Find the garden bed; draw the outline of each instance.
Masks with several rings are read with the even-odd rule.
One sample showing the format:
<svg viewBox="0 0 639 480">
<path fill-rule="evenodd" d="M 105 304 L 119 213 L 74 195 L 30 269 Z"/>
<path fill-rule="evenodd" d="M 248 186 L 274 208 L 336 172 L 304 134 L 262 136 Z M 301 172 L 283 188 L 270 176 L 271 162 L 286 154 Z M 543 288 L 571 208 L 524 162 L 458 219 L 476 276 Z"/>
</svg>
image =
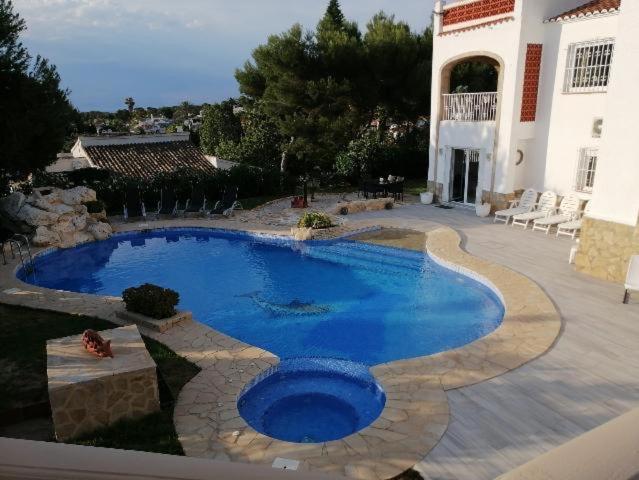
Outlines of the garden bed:
<svg viewBox="0 0 639 480">
<path fill-rule="evenodd" d="M 49 415 L 46 368 L 46 340 L 78 334 L 87 329 L 102 330 L 116 327 L 113 323 L 100 319 L 10 306 L 0 305 L 0 342 L 3 346 L 0 356 L 0 385 L 4 394 L 0 399 L 0 418 L 7 418 L 11 412 L 23 412 L 24 418 L 13 417 L 14 421 L 33 416 Z M 124 420 L 110 427 L 91 433 L 69 443 L 181 455 L 183 454 L 173 423 L 173 403 L 183 386 L 201 370 L 154 339 L 143 337 L 148 350 L 158 367 L 158 379 L 160 395 L 161 411 L 137 420 Z M 22 436 L 18 425 L 12 425 L 9 431 L 16 436 Z M 45 409 L 37 409 L 32 405 L 39 405 Z M 52 427 L 49 439 L 53 441 Z"/>
</svg>

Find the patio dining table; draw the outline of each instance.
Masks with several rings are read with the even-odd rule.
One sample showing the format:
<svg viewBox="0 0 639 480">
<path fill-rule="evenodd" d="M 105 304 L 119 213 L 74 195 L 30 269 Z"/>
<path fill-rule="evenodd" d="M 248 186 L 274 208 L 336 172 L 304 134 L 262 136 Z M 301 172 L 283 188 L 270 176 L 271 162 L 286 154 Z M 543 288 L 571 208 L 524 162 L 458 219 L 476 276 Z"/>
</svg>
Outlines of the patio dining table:
<svg viewBox="0 0 639 480">
<path fill-rule="evenodd" d="M 367 181 L 364 181 L 360 187 L 361 192 L 367 200 L 372 193 L 373 198 L 377 198 L 380 193 L 383 197 L 387 197 L 392 194 L 394 196 L 403 196 L 403 189 L 404 181 L 398 181 L 394 182 L 374 180 Z"/>
</svg>

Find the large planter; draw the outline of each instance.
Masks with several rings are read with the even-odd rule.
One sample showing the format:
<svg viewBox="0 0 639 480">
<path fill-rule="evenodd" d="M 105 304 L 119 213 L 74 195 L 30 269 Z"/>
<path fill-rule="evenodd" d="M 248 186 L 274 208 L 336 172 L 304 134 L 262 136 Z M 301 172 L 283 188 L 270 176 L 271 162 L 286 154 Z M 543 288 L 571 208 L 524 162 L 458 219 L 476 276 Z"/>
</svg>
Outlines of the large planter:
<svg viewBox="0 0 639 480">
<path fill-rule="evenodd" d="M 482 204 L 476 204 L 476 215 L 479 217 L 486 217 L 490 215 L 491 209 L 491 204 L 489 203 L 484 203 Z"/>
<path fill-rule="evenodd" d="M 420 200 L 422 204 L 428 205 L 433 203 L 434 196 L 432 192 L 424 192 L 420 193 Z"/>
<path fill-rule="evenodd" d="M 183 322 L 188 322 L 192 320 L 192 313 L 189 311 L 180 311 L 171 317 L 163 319 L 156 319 L 134 312 L 125 309 L 121 310 L 117 310 L 116 315 L 117 317 L 143 327 L 163 333 L 170 329 L 177 324 Z"/>
</svg>

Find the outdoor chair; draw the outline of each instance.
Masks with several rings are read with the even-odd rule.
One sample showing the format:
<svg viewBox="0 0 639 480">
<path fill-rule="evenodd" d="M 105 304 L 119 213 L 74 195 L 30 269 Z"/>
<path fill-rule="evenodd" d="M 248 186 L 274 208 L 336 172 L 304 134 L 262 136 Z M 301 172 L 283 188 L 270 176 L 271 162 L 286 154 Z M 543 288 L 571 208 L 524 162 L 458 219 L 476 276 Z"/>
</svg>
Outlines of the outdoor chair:
<svg viewBox="0 0 639 480">
<path fill-rule="evenodd" d="M 387 194 L 391 196 L 396 200 L 400 200 L 403 201 L 404 197 L 404 181 L 396 181 L 387 185 L 386 190 Z M 395 177 L 398 178 L 400 177 Z"/>
<path fill-rule="evenodd" d="M 625 304 L 629 303 L 630 295 L 630 291 L 639 291 L 639 255 L 633 255 L 630 260 L 630 262 L 626 278 L 625 285 L 625 290 L 623 302 Z"/>
<path fill-rule="evenodd" d="M 570 236 L 573 240 L 582 228 L 583 216 L 589 213 L 590 209 L 591 202 L 587 202 L 586 206 L 579 216 L 580 218 L 567 222 L 561 223 L 557 226 L 557 231 L 556 236 L 565 235 Z"/>
<path fill-rule="evenodd" d="M 226 189 L 225 190 L 222 199 L 216 203 L 210 214 L 220 214 L 229 217 L 233 215 L 234 210 L 238 209 L 242 209 L 241 202 L 237 201 L 238 195 L 238 187 L 231 187 Z"/>
<path fill-rule="evenodd" d="M 137 186 L 130 186 L 126 188 L 123 212 L 123 217 L 126 222 L 131 218 L 141 217 L 146 219 L 146 209 L 139 190 Z"/>
<path fill-rule="evenodd" d="M 534 189 L 526 189 L 519 199 L 511 201 L 508 209 L 497 211 L 494 216 L 494 223 L 499 221 L 504 222 L 507 226 L 512 217 L 516 215 L 530 212 L 533 209 L 538 197 L 538 192 Z"/>
<path fill-rule="evenodd" d="M 206 198 L 203 190 L 199 187 L 195 187 L 192 191 L 191 196 L 187 201 L 185 211 L 185 213 L 206 213 Z"/>
<path fill-rule="evenodd" d="M 552 227 L 556 225 L 578 219 L 581 201 L 576 195 L 567 195 L 562 200 L 559 207 L 555 209 L 555 214 L 549 216 L 541 219 L 534 220 L 533 225 L 533 230 L 539 230 L 544 232 L 548 235 Z"/>
<path fill-rule="evenodd" d="M 161 215 L 170 215 L 175 216 L 178 212 L 178 201 L 174 190 L 170 189 L 161 189 L 161 196 L 160 201 L 158 204 L 157 214 L 156 217 L 159 217 Z"/>
<path fill-rule="evenodd" d="M 364 196 L 367 200 L 371 194 L 373 198 L 377 198 L 378 194 L 385 194 L 385 186 L 381 184 L 374 180 L 370 180 L 365 183 L 364 188 Z"/>
<path fill-rule="evenodd" d="M 538 203 L 534 207 L 532 211 L 526 213 L 518 214 L 513 216 L 512 226 L 519 225 L 527 229 L 528 225 L 535 220 L 547 217 L 556 211 L 557 195 L 551 191 L 546 191 L 541 196 Z"/>
</svg>

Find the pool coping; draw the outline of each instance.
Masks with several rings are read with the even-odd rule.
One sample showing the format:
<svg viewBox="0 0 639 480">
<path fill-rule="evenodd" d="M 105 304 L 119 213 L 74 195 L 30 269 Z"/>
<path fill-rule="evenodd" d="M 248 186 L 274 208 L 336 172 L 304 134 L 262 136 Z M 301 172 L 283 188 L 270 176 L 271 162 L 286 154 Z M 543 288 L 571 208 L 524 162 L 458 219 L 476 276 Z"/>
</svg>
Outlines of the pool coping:
<svg viewBox="0 0 639 480">
<path fill-rule="evenodd" d="M 368 427 L 344 439 L 318 444 L 298 444 L 278 441 L 260 434 L 247 425 L 238 412 L 236 401 L 244 386 L 280 362 L 272 353 L 243 343 L 198 322 L 181 324 L 162 334 L 143 329 L 143 333 L 162 342 L 200 367 L 202 371 L 183 388 L 177 401 L 174 413 L 175 426 L 186 455 L 223 460 L 271 464 L 277 458 L 300 460 L 300 469 L 337 473 L 356 478 L 388 478 L 403 472 L 425 457 L 445 433 L 450 416 L 445 391 L 484 381 L 519 367 L 546 352 L 553 344 L 561 329 L 561 318 L 550 300 L 539 286 L 521 274 L 470 255 L 460 248 L 461 237 L 449 227 L 440 227 L 426 232 L 426 252 L 435 262 L 479 281 L 496 292 L 504 304 L 505 312 L 502 324 L 492 333 L 463 347 L 433 355 L 390 362 L 372 367 L 370 371 L 385 390 L 387 401 L 380 417 Z M 107 297 L 43 289 L 24 283 L 16 278 L 17 264 L 7 280 L 6 269 L 0 275 L 0 302 L 95 316 L 121 324 L 114 313 L 123 307 L 120 297 Z M 160 228 L 220 228 L 213 222 L 172 220 L 152 223 Z M 286 232 L 261 227 L 229 229 L 224 230 L 288 236 Z M 149 229 L 148 223 L 118 225 L 118 234 Z M 347 237 L 385 225 L 377 220 L 376 225 L 346 233 Z"/>
</svg>

